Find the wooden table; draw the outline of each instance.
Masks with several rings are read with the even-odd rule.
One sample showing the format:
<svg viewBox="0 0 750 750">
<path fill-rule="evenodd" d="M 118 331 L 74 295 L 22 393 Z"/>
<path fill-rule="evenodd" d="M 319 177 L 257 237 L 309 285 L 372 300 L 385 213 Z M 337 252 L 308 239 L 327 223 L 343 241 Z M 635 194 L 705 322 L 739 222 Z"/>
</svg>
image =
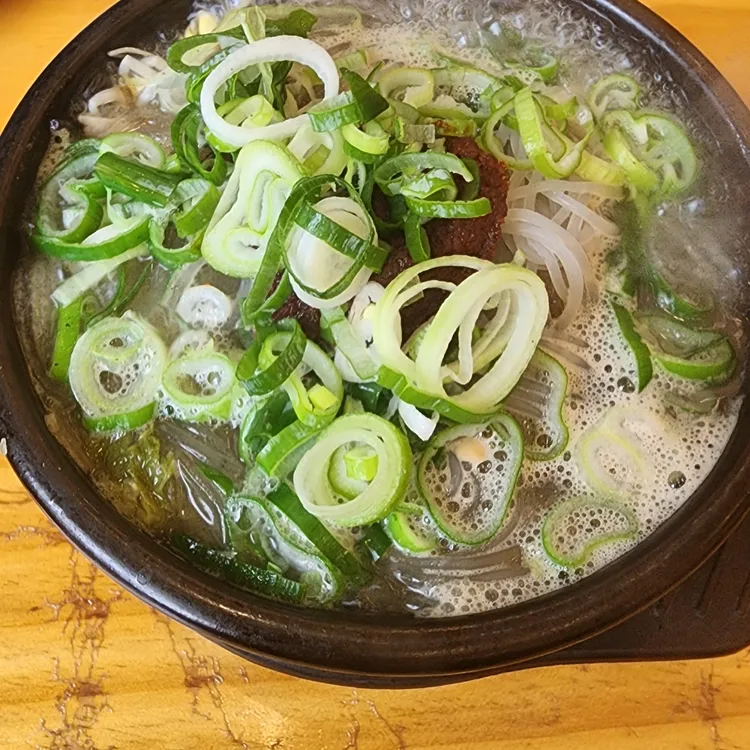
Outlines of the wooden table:
<svg viewBox="0 0 750 750">
<path fill-rule="evenodd" d="M 424 747 L 457 750 L 616 750 L 729 750 L 750 748 L 750 651 L 711 661 L 565 667 L 526 671 L 452 687 L 400 692 L 356 690 L 309 683 L 249 665 L 152 610 L 122 590 L 71 548 L 26 495 L 5 461 L 0 463 L 0 749 L 64 750 L 220 750 L 417 750 Z M 0 23 L 0 120 L 4 123 L 27 88 L 50 59 L 79 30 L 112 3 L 108 0 L 2 0 Z M 750 53 L 745 49 L 750 25 L 750 0 L 649 0 L 653 7 L 698 44 L 728 77 L 746 99 L 750 101 Z"/>
</svg>

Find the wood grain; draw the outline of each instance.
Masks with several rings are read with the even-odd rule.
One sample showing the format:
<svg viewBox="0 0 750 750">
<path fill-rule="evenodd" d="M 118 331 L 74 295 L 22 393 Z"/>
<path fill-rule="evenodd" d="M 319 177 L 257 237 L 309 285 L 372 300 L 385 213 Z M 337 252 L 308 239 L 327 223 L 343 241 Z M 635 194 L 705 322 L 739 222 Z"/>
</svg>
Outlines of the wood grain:
<svg viewBox="0 0 750 750">
<path fill-rule="evenodd" d="M 525 671 L 457 686 L 402 692 L 352 690 L 309 683 L 249 665 L 158 614 L 122 590 L 71 548 L 24 492 L 5 461 L 0 459 L 0 726 L 0 748 L 54 750 L 214 750 L 419 750 L 423 748 L 461 750 L 741 750 L 750 748 L 750 651 L 711 661 L 567 667 Z M 111 4 L 106 0 L 0 0 L 0 121 L 5 122 L 32 80 L 75 33 Z M 652 6 L 702 48 L 746 99 L 750 100 L 746 38 L 750 23 L 750 0 L 690 0 L 678 4 L 652 0 Z"/>
</svg>

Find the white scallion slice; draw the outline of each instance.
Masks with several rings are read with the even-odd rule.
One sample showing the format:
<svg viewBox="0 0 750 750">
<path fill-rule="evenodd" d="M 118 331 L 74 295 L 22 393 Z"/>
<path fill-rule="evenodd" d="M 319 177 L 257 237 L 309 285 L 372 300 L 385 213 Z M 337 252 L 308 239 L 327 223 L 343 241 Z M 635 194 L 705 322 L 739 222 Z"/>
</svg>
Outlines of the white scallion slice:
<svg viewBox="0 0 750 750">
<path fill-rule="evenodd" d="M 218 113 L 215 100 L 216 94 L 220 87 L 236 74 L 254 65 L 282 61 L 293 61 L 312 68 L 324 84 L 325 100 L 338 94 L 339 88 L 339 75 L 335 62 L 323 47 L 310 40 L 294 36 L 282 35 L 259 40 L 242 47 L 229 55 L 209 74 L 202 89 L 200 101 L 201 113 L 207 128 L 224 143 L 239 149 L 254 140 L 281 140 L 292 137 L 309 118 L 304 114 L 291 119 L 261 127 L 249 129 L 227 123 Z"/>
<path fill-rule="evenodd" d="M 343 527 L 349 527 L 370 524 L 385 518 L 395 504 L 402 500 L 406 492 L 412 468 L 412 452 L 403 433 L 386 420 L 371 414 L 351 414 L 337 419 L 317 438 L 315 443 L 300 461 L 294 473 L 294 488 L 303 505 L 308 511 L 322 520 Z M 334 491 L 329 476 L 329 469 L 334 455 L 343 445 L 348 447 L 367 446 L 377 454 L 377 471 L 374 477 L 356 497 L 349 499 Z"/>
<path fill-rule="evenodd" d="M 164 401 L 163 410 L 175 417 L 189 421 L 203 421 L 207 419 L 225 420 L 229 418 L 236 384 L 235 365 L 227 356 L 212 351 L 200 350 L 186 352 L 167 367 L 163 377 Z"/>
<path fill-rule="evenodd" d="M 69 379 L 73 394 L 83 411 L 87 426 L 95 430 L 137 427 L 150 419 L 167 357 L 166 347 L 156 331 L 147 323 L 134 314 L 127 313 L 120 318 L 106 318 L 90 328 L 77 342 L 71 357 Z"/>
</svg>

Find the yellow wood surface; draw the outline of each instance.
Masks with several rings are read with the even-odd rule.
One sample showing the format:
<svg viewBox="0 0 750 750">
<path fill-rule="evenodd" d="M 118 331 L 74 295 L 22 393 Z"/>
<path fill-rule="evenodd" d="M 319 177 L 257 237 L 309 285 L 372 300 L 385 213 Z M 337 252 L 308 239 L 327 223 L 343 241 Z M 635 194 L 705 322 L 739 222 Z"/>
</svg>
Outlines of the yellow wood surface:
<svg viewBox="0 0 750 750">
<path fill-rule="evenodd" d="M 408 692 L 354 690 L 313 684 L 249 665 L 151 610 L 118 587 L 73 550 L 42 515 L 0 457 L 0 749 L 91 750 L 229 750 L 418 750 L 425 747 L 464 750 L 745 750 L 750 747 L 750 652 L 711 661 L 566 667 L 526 671 L 455 686 Z M 37 74 L 74 34 L 112 3 L 107 0 L 0 0 L 0 122 L 4 123 Z M 750 53 L 746 47 L 750 28 L 750 0 L 650 0 L 651 6 L 691 38 L 727 76 L 746 100 L 750 100 Z"/>
</svg>

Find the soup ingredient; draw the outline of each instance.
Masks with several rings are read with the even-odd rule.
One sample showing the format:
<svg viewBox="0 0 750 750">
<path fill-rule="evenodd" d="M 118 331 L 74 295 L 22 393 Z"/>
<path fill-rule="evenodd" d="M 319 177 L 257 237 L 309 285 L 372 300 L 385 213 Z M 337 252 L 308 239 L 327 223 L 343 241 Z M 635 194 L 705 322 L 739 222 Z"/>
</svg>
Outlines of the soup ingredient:
<svg viewBox="0 0 750 750">
<path fill-rule="evenodd" d="M 332 423 L 303 457 L 294 472 L 294 487 L 304 507 L 315 516 L 338 526 L 350 527 L 373 523 L 386 517 L 390 509 L 404 497 L 411 472 L 412 452 L 402 432 L 385 420 L 374 415 L 353 415 L 341 416 Z M 378 461 L 376 474 L 353 499 L 341 502 L 328 477 L 328 472 L 339 448 L 347 446 L 366 445 L 376 453 Z"/>
<path fill-rule="evenodd" d="M 117 429 L 134 429 L 150 421 L 154 413 L 157 394 L 167 358 L 167 351 L 157 332 L 147 323 L 131 312 L 120 318 L 106 318 L 83 334 L 76 344 L 70 360 L 69 379 L 72 391 L 83 411 L 85 424 L 91 431 L 106 431 Z"/>
<path fill-rule="evenodd" d="M 524 456 L 533 461 L 548 461 L 558 457 L 568 445 L 569 433 L 563 414 L 567 395 L 568 377 L 566 371 L 559 362 L 539 348 L 534 354 L 526 370 L 504 401 L 503 408 L 517 419 L 524 435 Z"/>
<path fill-rule="evenodd" d="M 403 400 L 420 408 L 434 410 L 456 422 L 479 421 L 498 410 L 500 401 L 508 394 L 520 377 L 532 356 L 547 319 L 548 301 L 545 287 L 535 274 L 513 265 L 498 265 L 465 256 L 451 256 L 427 261 L 403 272 L 388 287 L 376 304 L 373 331 L 375 348 L 383 366 L 379 380 Z M 441 289 L 449 293 L 421 340 L 417 355 L 413 358 L 402 350 L 399 319 L 401 309 L 409 300 L 428 289 Z M 451 266 L 475 269 L 475 273 L 459 285 L 438 281 L 419 282 L 421 272 Z M 471 339 L 484 308 L 496 310 L 475 341 Z M 458 335 L 458 358 L 448 364 L 443 364 L 453 336 Z M 445 389 L 445 381 L 470 386 L 456 395 L 449 395 Z M 494 362 L 491 366 L 471 385 L 472 377 Z"/>
<path fill-rule="evenodd" d="M 542 539 L 545 551 L 555 564 L 568 568 L 576 568 L 584 565 L 598 547 L 634 537 L 638 529 L 637 519 L 627 507 L 613 500 L 599 500 L 588 497 L 572 498 L 558 505 L 545 517 L 542 533 Z"/>
<path fill-rule="evenodd" d="M 490 422 L 479 425 L 458 426 L 442 431 L 428 445 L 420 460 L 417 474 L 419 491 L 438 527 L 449 538 L 461 544 L 479 545 L 494 537 L 501 528 L 511 504 L 523 457 L 523 437 L 517 422 L 508 415 L 500 414 Z M 479 456 L 467 454 L 460 446 L 467 441 L 481 441 L 483 449 Z"/>
<path fill-rule="evenodd" d="M 653 367 L 649 350 L 643 341 L 636 328 L 631 315 L 627 309 L 618 303 L 613 302 L 612 307 L 622 335 L 629 347 L 635 360 L 637 376 L 637 389 L 640 393 L 650 382 L 653 375 Z"/>
<path fill-rule="evenodd" d="M 240 587 L 289 601 L 301 601 L 306 591 L 303 584 L 284 577 L 275 571 L 259 568 L 253 565 L 240 561 L 235 554 L 228 554 L 224 551 L 207 547 L 196 540 L 184 537 L 176 537 L 171 540 L 172 547 L 199 568 L 218 576 Z"/>
</svg>

